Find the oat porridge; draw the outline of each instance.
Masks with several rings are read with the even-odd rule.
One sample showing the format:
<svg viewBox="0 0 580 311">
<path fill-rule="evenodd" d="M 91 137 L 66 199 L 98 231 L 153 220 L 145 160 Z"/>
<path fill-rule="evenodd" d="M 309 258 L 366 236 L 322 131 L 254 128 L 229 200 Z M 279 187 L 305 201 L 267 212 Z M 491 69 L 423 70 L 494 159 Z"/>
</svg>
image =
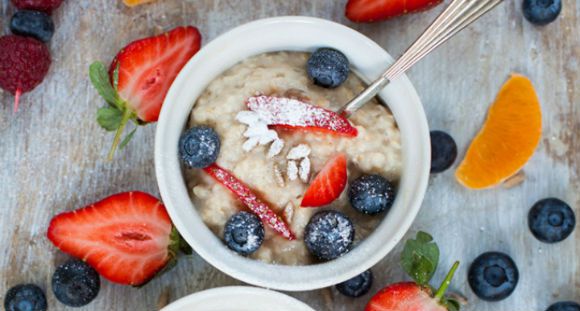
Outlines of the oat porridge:
<svg viewBox="0 0 580 311">
<path fill-rule="evenodd" d="M 259 208 L 270 209 L 270 216 L 278 218 L 278 225 L 285 223 L 292 236 L 285 236 L 264 218 L 260 217 L 264 223 L 263 227 L 248 213 L 236 218 L 238 227 L 253 231 L 250 237 L 257 237 L 263 240 L 255 251 L 237 253 L 265 262 L 286 265 L 304 265 L 335 258 L 323 252 L 314 254 L 308 243 L 306 234 L 320 234 L 319 230 L 304 231 L 316 213 L 321 226 L 348 220 L 352 237 L 341 236 L 339 241 L 352 240 L 352 245 L 345 242 L 346 251 L 369 235 L 389 211 L 364 209 L 370 197 L 356 199 L 356 191 L 372 191 L 367 187 L 377 180 L 365 177 L 379 176 L 396 186 L 400 177 L 402 161 L 399 130 L 391 113 L 375 99 L 347 120 L 333 113 L 366 86 L 353 72 L 338 88 L 326 88 L 316 85 L 305 70 L 312 54 L 299 52 L 278 52 L 259 55 L 248 59 L 234 66 L 213 80 L 197 100 L 191 113 L 188 127 L 211 127 L 219 137 L 217 159 L 209 159 L 231 174 L 222 178 L 221 184 L 205 170 L 185 167 L 185 178 L 194 204 L 206 225 L 222 240 L 229 231 L 228 221 L 241 211 L 250 212 L 246 203 L 261 201 Z M 333 185 L 322 194 L 314 193 L 314 199 L 320 207 L 301 207 L 309 193 L 325 187 L 340 174 L 339 165 L 345 166 L 343 185 Z M 332 121 L 297 120 L 306 114 L 324 117 L 331 114 Z M 238 180 L 247 186 L 246 194 L 236 196 L 231 193 L 239 189 Z M 390 187 L 385 193 L 392 201 L 395 191 Z M 329 219 L 337 215 L 320 211 L 338 212 L 340 217 Z M 334 195 L 331 201 L 324 198 L 329 193 Z M 230 177 L 229 184 L 222 181 Z"/>
</svg>

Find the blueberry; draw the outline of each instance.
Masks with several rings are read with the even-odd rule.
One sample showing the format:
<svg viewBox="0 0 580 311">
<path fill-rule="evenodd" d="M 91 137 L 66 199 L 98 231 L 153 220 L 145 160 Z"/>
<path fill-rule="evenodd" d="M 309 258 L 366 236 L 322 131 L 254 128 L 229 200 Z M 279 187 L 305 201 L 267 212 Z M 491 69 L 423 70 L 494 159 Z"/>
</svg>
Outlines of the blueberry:
<svg viewBox="0 0 580 311">
<path fill-rule="evenodd" d="M 572 301 L 566 301 L 562 302 L 558 302 L 550 306 L 546 311 L 580 311 L 580 304 L 577 303 Z"/>
<path fill-rule="evenodd" d="M 100 280 L 99 275 L 91 266 L 80 260 L 71 260 L 56 268 L 52 278 L 52 289 L 57 299 L 62 303 L 68 306 L 77 307 L 83 306 L 91 302 L 98 295 L 100 288 Z"/>
<path fill-rule="evenodd" d="M 430 131 L 431 149 L 431 173 L 439 173 L 444 171 L 451 167 L 456 159 L 457 155 L 457 146 L 453 138 L 448 134 L 442 131 Z"/>
<path fill-rule="evenodd" d="M 11 19 L 10 26 L 12 33 L 23 36 L 33 37 L 41 41 L 46 42 L 50 41 L 54 33 L 54 25 L 50 16 L 45 13 L 37 11 L 22 10 L 16 12 Z"/>
<path fill-rule="evenodd" d="M 311 55 L 307 63 L 307 72 L 309 76 L 313 80 L 316 85 L 327 88 L 335 88 L 341 85 L 348 77 L 350 71 L 348 58 L 341 52 L 331 48 L 320 48 Z"/>
<path fill-rule="evenodd" d="M 4 302 L 4 307 L 6 311 L 43 311 L 47 310 L 47 303 L 45 295 L 42 289 L 36 285 L 32 284 L 22 284 L 10 288 L 6 294 Z"/>
<path fill-rule="evenodd" d="M 305 229 L 304 238 L 307 249 L 313 256 L 321 260 L 333 260 L 343 255 L 349 251 L 353 241 L 355 232 L 353 224 L 347 216 L 337 211 L 322 211 L 315 214 L 310 220 Z"/>
<path fill-rule="evenodd" d="M 240 254 L 246 256 L 255 252 L 261 245 L 264 239 L 264 234 L 265 234 L 263 225 L 261 221 L 256 215 L 242 211 L 232 216 L 226 223 L 224 231 L 224 239 L 228 247 Z"/>
<path fill-rule="evenodd" d="M 354 209 L 364 214 L 373 215 L 390 209 L 395 199 L 395 187 L 387 180 L 379 175 L 363 175 L 351 183 L 348 194 L 351 205 Z"/>
<path fill-rule="evenodd" d="M 561 11 L 562 7 L 562 0 L 524 0 L 522 7 L 525 18 L 530 22 L 536 25 L 545 25 L 552 22 L 557 18 Z"/>
<path fill-rule="evenodd" d="M 513 260 L 506 254 L 498 252 L 486 252 L 477 257 L 471 265 L 469 269 L 468 278 L 469 283 L 474 293 L 480 298 L 487 301 L 497 301 L 502 300 L 509 296 L 515 289 L 519 279 L 519 272 Z"/>
<path fill-rule="evenodd" d="M 528 215 L 528 224 L 531 231 L 536 238 L 541 241 L 547 243 L 554 243 L 559 242 L 565 239 L 573 232 L 576 222 L 574 212 L 567 203 L 555 198 L 548 198 L 539 201 L 533 205 Z"/>
<path fill-rule="evenodd" d="M 344 282 L 340 283 L 336 285 L 336 289 L 342 294 L 346 296 L 356 298 L 365 295 L 370 289 L 372 285 L 373 279 L 373 275 L 371 270 L 367 270 L 362 273 Z"/>
<path fill-rule="evenodd" d="M 186 166 L 190 168 L 204 168 L 210 165 L 216 161 L 220 150 L 220 140 L 218 135 L 212 128 L 205 126 L 197 126 L 189 129 L 182 134 L 179 141 L 179 154 L 181 159 Z"/>
</svg>

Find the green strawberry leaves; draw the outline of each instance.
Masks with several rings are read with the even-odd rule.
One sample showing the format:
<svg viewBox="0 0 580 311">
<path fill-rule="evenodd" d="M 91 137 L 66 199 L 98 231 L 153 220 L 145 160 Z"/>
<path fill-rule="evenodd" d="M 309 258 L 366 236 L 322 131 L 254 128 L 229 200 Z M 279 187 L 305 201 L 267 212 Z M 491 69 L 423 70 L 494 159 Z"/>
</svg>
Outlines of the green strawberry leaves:
<svg viewBox="0 0 580 311">
<path fill-rule="evenodd" d="M 401 255 L 401 264 L 406 273 L 420 286 L 430 288 L 429 282 L 432 278 L 437 268 L 440 255 L 439 249 L 432 236 L 425 232 L 419 231 L 414 239 L 407 240 Z M 455 262 L 445 279 L 436 292 L 433 298 L 446 307 L 448 311 L 460 311 L 460 304 L 455 300 L 444 296 L 447 290 L 455 273 L 459 266 L 459 262 Z"/>
<path fill-rule="evenodd" d="M 89 66 L 89 76 L 93 85 L 102 98 L 109 104 L 97 110 L 97 121 L 100 126 L 107 131 L 117 131 L 108 157 L 111 161 L 117 147 L 122 150 L 134 136 L 136 129 L 133 129 L 121 142 L 121 136 L 129 120 L 131 120 L 137 125 L 143 125 L 144 123 L 140 122 L 133 111 L 127 107 L 126 103 L 118 94 L 118 88 L 119 66 L 113 72 L 113 81 L 112 85 L 106 66 L 101 62 L 95 62 Z"/>
<path fill-rule="evenodd" d="M 416 238 L 407 241 L 401 256 L 401 264 L 406 273 L 418 284 L 423 286 L 427 285 L 435 273 L 438 263 L 440 254 L 438 246 L 433 240 L 432 236 L 427 233 L 421 231 L 417 233 Z"/>
</svg>

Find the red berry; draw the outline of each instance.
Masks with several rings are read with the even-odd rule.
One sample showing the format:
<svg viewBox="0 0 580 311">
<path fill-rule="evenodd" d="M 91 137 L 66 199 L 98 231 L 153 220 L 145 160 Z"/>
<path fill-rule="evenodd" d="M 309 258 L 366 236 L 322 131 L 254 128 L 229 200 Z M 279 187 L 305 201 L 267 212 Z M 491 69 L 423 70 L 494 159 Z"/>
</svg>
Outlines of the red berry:
<svg viewBox="0 0 580 311">
<path fill-rule="evenodd" d="M 280 235 L 289 240 L 294 240 L 295 238 L 288 225 L 266 204 L 259 199 L 252 191 L 252 190 L 239 180 L 232 174 L 226 170 L 220 167 L 216 163 L 204 168 L 204 171 L 218 182 L 227 188 L 254 213 L 262 220 L 262 222 L 269 226 Z"/>
<path fill-rule="evenodd" d="M 349 0 L 346 6 L 346 10 L 345 14 L 348 19 L 355 22 L 372 22 L 387 19 L 401 15 L 423 11 L 435 6 L 442 2 L 442 0 Z"/>
<path fill-rule="evenodd" d="M 33 10 L 43 11 L 47 13 L 50 13 L 57 8 L 62 4 L 63 0 L 12 0 L 12 2 L 16 7 L 20 9 Z"/>
<path fill-rule="evenodd" d="M 22 93 L 30 91 L 42 82 L 47 73 L 51 63 L 50 54 L 46 45 L 36 39 L 12 35 L 0 37 L 0 87 L 5 90 L 18 97 Z"/>
<path fill-rule="evenodd" d="M 328 161 L 312 182 L 306 191 L 301 204 L 302 207 L 318 207 L 330 204 L 331 203 L 338 198 L 345 188 L 347 181 L 347 160 L 345 154 L 340 154 Z"/>
<path fill-rule="evenodd" d="M 153 277 L 171 261 L 175 260 L 179 239 L 163 204 L 156 198 L 146 193 L 140 192 L 126 192 L 111 196 L 101 201 L 75 211 L 67 212 L 57 215 L 51 220 L 47 234 L 48 238 L 53 244 L 64 252 L 85 261 L 99 272 L 102 276 L 115 283 L 131 285 L 141 285 Z"/>
<path fill-rule="evenodd" d="M 448 311 L 445 307 L 441 305 L 432 297 L 429 289 L 420 287 L 420 286 L 412 282 L 406 282 L 404 283 L 397 283 L 389 286 L 383 289 L 373 296 L 367 305 L 364 311 Z"/>
</svg>

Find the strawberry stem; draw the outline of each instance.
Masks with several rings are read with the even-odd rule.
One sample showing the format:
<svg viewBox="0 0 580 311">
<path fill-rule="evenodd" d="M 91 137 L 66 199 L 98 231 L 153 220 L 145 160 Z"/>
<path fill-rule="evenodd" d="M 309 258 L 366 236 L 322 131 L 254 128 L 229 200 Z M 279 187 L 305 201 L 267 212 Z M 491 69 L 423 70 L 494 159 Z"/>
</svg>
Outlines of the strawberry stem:
<svg viewBox="0 0 580 311">
<path fill-rule="evenodd" d="M 18 87 L 15 93 L 15 97 L 14 104 L 13 112 L 16 113 L 18 112 L 19 103 L 22 92 L 20 87 Z"/>
<path fill-rule="evenodd" d="M 119 144 L 121 137 L 122 134 L 129 120 L 133 117 L 133 113 L 128 109 L 124 109 L 120 125 L 116 132 L 111 149 L 110 150 L 108 156 L 108 161 L 112 161 L 115 152 Z"/>
<path fill-rule="evenodd" d="M 453 277 L 460 264 L 459 261 L 456 261 L 449 272 L 448 273 L 442 284 L 441 284 L 434 297 L 436 301 L 441 301 L 450 284 Z"/>
</svg>

